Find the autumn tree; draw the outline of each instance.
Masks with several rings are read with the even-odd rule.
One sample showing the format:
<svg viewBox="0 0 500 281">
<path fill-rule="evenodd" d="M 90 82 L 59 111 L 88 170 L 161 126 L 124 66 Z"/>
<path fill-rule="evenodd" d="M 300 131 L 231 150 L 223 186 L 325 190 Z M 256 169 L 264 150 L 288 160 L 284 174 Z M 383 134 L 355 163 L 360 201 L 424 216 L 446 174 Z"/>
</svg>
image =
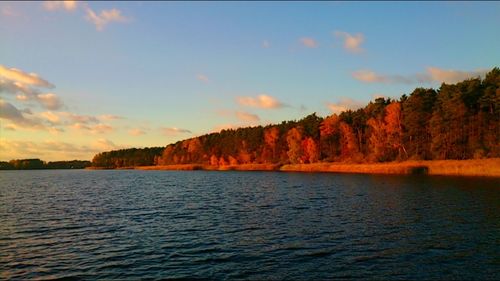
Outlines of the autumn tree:
<svg viewBox="0 0 500 281">
<path fill-rule="evenodd" d="M 302 144 L 302 130 L 303 129 L 294 127 L 288 131 L 286 138 L 288 146 L 288 150 L 287 153 L 290 163 L 294 164 L 301 163 L 303 153 Z"/>
<path fill-rule="evenodd" d="M 403 141 L 406 145 L 406 147 L 409 157 L 417 159 L 431 159 L 431 138 L 430 121 L 437 96 L 437 92 L 432 89 L 416 88 L 409 97 L 404 100 L 402 105 L 403 117 L 403 126 L 404 130 L 403 135 Z"/>
</svg>

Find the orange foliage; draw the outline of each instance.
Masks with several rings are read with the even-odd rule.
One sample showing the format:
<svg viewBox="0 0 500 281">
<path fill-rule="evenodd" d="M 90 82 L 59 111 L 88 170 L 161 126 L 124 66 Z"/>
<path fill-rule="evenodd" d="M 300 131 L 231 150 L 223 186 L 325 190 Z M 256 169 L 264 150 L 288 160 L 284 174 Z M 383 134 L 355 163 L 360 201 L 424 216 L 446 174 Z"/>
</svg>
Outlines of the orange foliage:
<svg viewBox="0 0 500 281">
<path fill-rule="evenodd" d="M 314 163 L 318 161 L 319 157 L 319 152 L 318 147 L 316 143 L 312 137 L 309 137 L 302 141 L 303 152 L 304 151 L 302 158 L 302 162 L 304 163 L 308 162 L 310 163 Z"/>
<path fill-rule="evenodd" d="M 287 140 L 288 148 L 287 154 L 290 162 L 293 164 L 297 163 L 301 163 L 302 149 L 302 133 L 300 129 L 296 128 L 293 128 L 288 131 L 286 139 Z"/>
</svg>

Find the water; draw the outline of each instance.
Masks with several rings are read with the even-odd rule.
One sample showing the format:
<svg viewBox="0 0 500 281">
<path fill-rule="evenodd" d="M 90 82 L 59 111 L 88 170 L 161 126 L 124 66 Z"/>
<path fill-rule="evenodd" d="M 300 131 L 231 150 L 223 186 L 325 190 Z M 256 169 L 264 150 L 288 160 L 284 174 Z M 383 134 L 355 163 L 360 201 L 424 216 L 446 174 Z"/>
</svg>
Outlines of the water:
<svg viewBox="0 0 500 281">
<path fill-rule="evenodd" d="M 350 279 L 500 279 L 500 179 L 416 176 L 391 176 L 262 172 L 154 171 L 57 171 L 0 171 L 0 279 L 45 279 L 71 277 L 78 279 L 153 279 L 176 278 L 250 279 Z"/>
</svg>

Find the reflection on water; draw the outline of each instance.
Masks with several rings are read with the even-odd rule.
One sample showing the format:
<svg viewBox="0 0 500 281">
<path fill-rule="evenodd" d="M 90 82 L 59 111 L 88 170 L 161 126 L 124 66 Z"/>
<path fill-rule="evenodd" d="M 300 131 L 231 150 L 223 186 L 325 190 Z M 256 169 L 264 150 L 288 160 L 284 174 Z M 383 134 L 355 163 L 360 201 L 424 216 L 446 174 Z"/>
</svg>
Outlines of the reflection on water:
<svg viewBox="0 0 500 281">
<path fill-rule="evenodd" d="M 500 179 L 415 176 L 378 176 L 370 175 L 282 173 L 276 172 L 140 171 L 62 171 L 0 171 L 0 278 L 9 279 L 77 277 L 87 279 L 115 279 L 204 277 L 220 279 L 318 279 L 341 278 L 399 279 L 500 279 Z"/>
</svg>

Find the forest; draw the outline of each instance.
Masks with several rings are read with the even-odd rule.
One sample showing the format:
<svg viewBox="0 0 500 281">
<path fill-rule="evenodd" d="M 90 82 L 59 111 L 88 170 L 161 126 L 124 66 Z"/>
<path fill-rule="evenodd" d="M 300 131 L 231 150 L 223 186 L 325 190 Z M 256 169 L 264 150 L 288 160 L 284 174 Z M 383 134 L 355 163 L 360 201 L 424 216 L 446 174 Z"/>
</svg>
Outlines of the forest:
<svg viewBox="0 0 500 281">
<path fill-rule="evenodd" d="M 16 159 L 8 162 L 4 161 L 0 161 L 0 170 L 23 170 L 46 169 L 83 169 L 91 166 L 91 162 L 89 161 L 74 160 L 68 161 L 61 161 L 45 162 L 39 159 Z"/>
<path fill-rule="evenodd" d="M 297 121 L 284 121 L 280 124 L 223 130 L 219 132 L 180 141 L 162 148 L 131 149 L 99 153 L 92 161 L 92 166 L 112 168 L 136 166 L 186 164 L 202 164 L 216 166 L 269 163 L 280 164 L 301 164 L 323 162 L 369 163 L 411 160 L 476 159 L 500 157 L 500 69 L 497 67 L 488 72 L 484 78 L 473 78 L 454 84 L 442 84 L 439 89 L 425 88 L 418 88 L 408 95 L 403 95 L 397 100 L 386 98 L 378 98 L 362 108 L 331 115 L 323 118 L 313 113 Z"/>
<path fill-rule="evenodd" d="M 155 159 L 159 157 L 162 153 L 165 147 L 151 147 L 149 148 L 134 148 L 117 150 L 106 152 L 99 153 L 93 157 L 92 162 L 92 167 L 111 168 L 119 168 L 139 166 L 150 166 L 155 164 Z"/>
</svg>

